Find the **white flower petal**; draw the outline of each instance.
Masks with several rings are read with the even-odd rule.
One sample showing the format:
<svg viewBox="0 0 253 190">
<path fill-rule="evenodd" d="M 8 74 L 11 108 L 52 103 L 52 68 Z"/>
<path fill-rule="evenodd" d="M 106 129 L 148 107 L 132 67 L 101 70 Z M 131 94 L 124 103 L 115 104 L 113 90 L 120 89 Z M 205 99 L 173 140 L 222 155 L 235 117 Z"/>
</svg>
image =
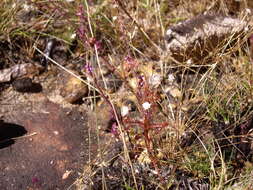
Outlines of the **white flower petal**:
<svg viewBox="0 0 253 190">
<path fill-rule="evenodd" d="M 151 106 L 152 105 L 148 102 L 144 102 L 142 105 L 142 107 L 146 110 L 150 108 Z"/>
<path fill-rule="evenodd" d="M 126 106 L 122 106 L 121 109 L 121 115 L 122 117 L 126 116 L 129 112 L 129 108 Z"/>
</svg>

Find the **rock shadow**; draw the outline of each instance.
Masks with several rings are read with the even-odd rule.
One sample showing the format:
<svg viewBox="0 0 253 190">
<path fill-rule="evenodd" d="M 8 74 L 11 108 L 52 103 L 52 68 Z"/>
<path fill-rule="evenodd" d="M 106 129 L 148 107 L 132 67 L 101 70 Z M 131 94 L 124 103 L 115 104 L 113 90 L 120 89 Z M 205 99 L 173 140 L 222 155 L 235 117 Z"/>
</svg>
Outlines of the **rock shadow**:
<svg viewBox="0 0 253 190">
<path fill-rule="evenodd" d="M 12 123 L 8 123 L 1 120 L 0 121 L 0 149 L 5 148 L 9 146 L 10 146 L 15 143 L 15 139 L 12 138 L 14 138 L 22 136 L 27 133 L 26 129 L 22 126 Z"/>
</svg>

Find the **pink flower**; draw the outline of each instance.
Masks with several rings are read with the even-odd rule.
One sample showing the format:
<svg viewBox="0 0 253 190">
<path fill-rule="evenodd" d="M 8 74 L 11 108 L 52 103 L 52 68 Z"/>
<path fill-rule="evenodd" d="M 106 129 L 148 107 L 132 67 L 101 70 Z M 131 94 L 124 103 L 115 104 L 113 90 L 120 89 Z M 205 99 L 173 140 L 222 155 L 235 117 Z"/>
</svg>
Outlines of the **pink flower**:
<svg viewBox="0 0 253 190">
<path fill-rule="evenodd" d="M 118 136 L 119 135 L 118 130 L 118 126 L 116 122 L 115 121 L 112 125 L 111 129 L 111 133 L 116 136 Z"/>
<path fill-rule="evenodd" d="M 98 41 L 96 40 L 94 45 L 96 48 L 98 50 L 102 48 L 102 44 L 101 41 Z"/>
<path fill-rule="evenodd" d="M 134 59 L 129 55 L 124 58 L 126 62 L 128 62 L 130 64 L 134 62 Z"/>
<path fill-rule="evenodd" d="M 32 183 L 38 183 L 39 181 L 40 180 L 36 177 L 33 177 L 32 179 Z"/>
<path fill-rule="evenodd" d="M 87 63 L 84 67 L 87 74 L 92 75 L 93 73 L 93 68 L 91 64 L 92 63 Z"/>
</svg>

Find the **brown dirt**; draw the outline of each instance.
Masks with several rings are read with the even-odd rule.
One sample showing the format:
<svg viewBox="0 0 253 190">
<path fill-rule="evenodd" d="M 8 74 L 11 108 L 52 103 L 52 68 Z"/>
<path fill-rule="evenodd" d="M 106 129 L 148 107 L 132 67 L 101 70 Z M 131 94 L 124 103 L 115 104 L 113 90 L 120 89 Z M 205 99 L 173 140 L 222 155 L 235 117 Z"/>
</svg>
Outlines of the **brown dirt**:
<svg viewBox="0 0 253 190">
<path fill-rule="evenodd" d="M 49 92 L 47 90 L 39 93 L 17 93 L 10 87 L 2 91 L 0 98 L 0 115 L 2 119 L 0 123 L 0 190 L 11 190 L 34 189 L 38 190 L 50 189 L 54 190 L 58 189 L 63 190 L 71 186 L 82 171 L 84 165 L 88 160 L 90 154 L 91 158 L 97 153 L 96 134 L 92 132 L 89 140 L 89 129 L 87 123 L 87 112 L 81 111 L 80 106 L 74 106 L 69 104 L 63 105 L 63 103 L 53 103 L 52 100 L 57 100 L 57 95 L 50 97 L 48 96 Z M 51 92 L 56 92 L 55 85 L 51 86 Z M 42 84 L 45 86 L 49 89 L 49 84 Z M 93 142 L 89 147 L 89 141 Z"/>
<path fill-rule="evenodd" d="M 85 138 L 87 138 L 87 127 L 85 127 L 85 116 L 77 111 L 73 110 L 63 109 L 58 105 L 46 100 L 41 103 L 44 105 L 44 109 L 39 113 L 26 112 L 20 107 L 12 111 L 5 119 L 1 127 L 6 128 L 1 135 L 7 137 L 3 139 L 2 147 L 0 156 L 1 160 L 0 169 L 0 176 L 1 180 L 0 185 L 0 189 L 12 190 L 29 189 L 65 189 L 72 184 L 88 155 L 88 152 L 82 152 L 86 150 Z M 26 136 L 21 136 L 14 140 L 9 140 L 7 138 L 23 131 L 27 131 Z M 66 179 L 62 179 L 63 175 L 66 171 L 71 171 L 70 175 Z M 11 126 L 12 130 L 8 130 Z"/>
</svg>

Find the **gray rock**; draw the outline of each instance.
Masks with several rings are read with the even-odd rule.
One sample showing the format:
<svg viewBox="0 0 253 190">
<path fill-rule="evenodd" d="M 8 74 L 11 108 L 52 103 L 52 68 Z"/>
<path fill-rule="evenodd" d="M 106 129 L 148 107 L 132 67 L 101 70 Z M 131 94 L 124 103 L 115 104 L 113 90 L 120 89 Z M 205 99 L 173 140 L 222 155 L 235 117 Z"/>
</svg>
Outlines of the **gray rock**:
<svg viewBox="0 0 253 190">
<path fill-rule="evenodd" d="M 169 28 L 166 33 L 166 46 L 169 53 L 172 57 L 178 61 L 194 60 L 198 60 L 205 57 L 209 55 L 209 52 L 213 51 L 216 47 L 222 47 L 222 43 L 236 38 L 241 34 L 245 33 L 248 29 L 248 23 L 244 20 L 227 16 L 216 15 L 210 14 L 202 14 L 195 17 L 179 23 Z"/>
</svg>

